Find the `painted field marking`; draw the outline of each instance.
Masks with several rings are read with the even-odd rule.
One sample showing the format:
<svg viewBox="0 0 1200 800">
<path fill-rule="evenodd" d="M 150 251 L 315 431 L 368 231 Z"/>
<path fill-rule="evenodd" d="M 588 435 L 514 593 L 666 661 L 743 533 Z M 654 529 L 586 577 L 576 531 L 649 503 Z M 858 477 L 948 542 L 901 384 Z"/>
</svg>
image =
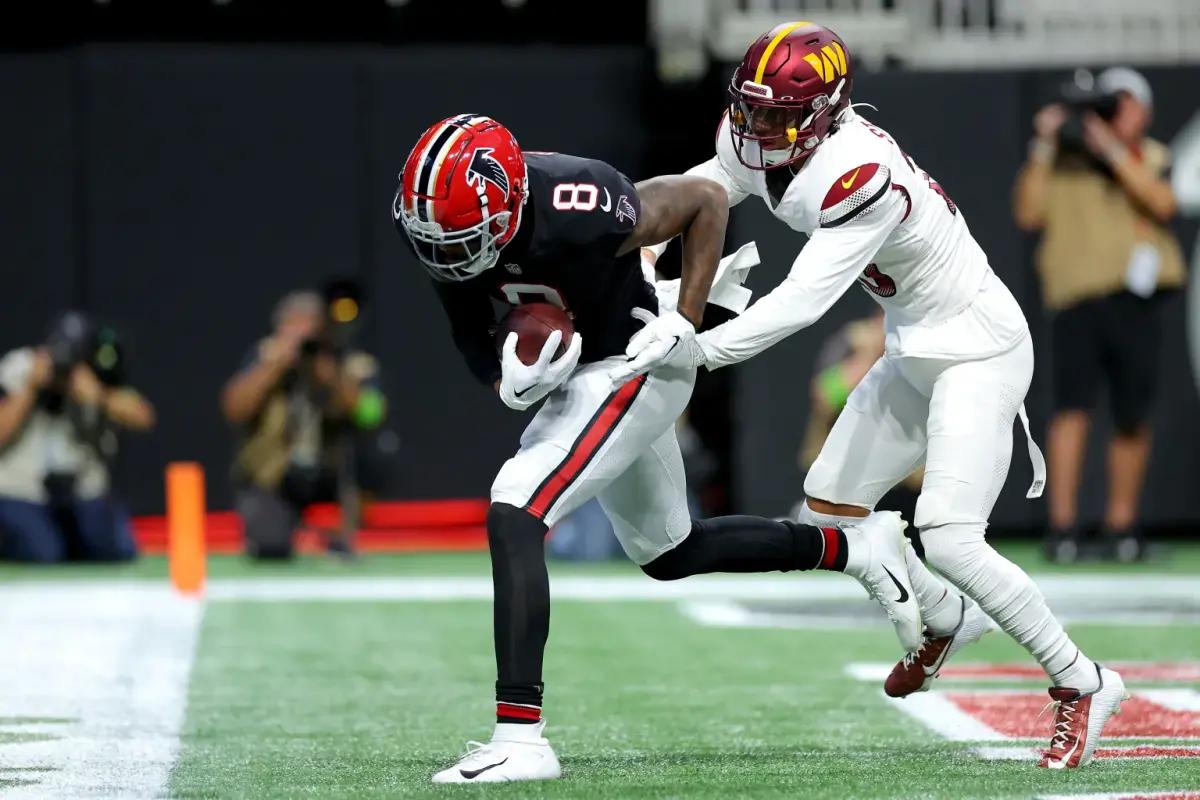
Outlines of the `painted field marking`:
<svg viewBox="0 0 1200 800">
<path fill-rule="evenodd" d="M 0 642 L 5 643 L 0 665 L 0 777 L 6 781 L 5 798 L 159 797 L 164 794 L 170 771 L 178 755 L 190 672 L 203 607 L 198 601 L 180 598 L 163 582 L 155 587 L 108 587 L 98 584 L 65 592 L 58 587 L 7 586 L 0 594 Z"/>
</svg>

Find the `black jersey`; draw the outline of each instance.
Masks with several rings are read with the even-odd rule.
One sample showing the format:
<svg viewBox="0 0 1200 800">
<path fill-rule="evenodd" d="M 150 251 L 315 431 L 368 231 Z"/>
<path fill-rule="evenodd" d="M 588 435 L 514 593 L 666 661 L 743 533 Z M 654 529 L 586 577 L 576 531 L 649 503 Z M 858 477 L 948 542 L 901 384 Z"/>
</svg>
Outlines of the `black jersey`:
<svg viewBox="0 0 1200 800">
<path fill-rule="evenodd" d="M 536 302 L 550 302 L 567 310 L 583 342 L 580 364 L 623 354 L 630 338 L 643 324 L 630 315 L 636 306 L 658 313 L 655 290 L 643 277 L 638 248 L 618 257 L 617 250 L 634 230 L 641 208 L 637 193 L 629 179 L 605 162 L 552 153 L 525 153 L 530 195 L 517 234 L 500 252 L 497 265 L 463 282 L 433 282 L 450 320 L 455 341 L 476 378 L 490 385 L 500 378 L 500 363 L 494 336 L 498 308 Z"/>
</svg>

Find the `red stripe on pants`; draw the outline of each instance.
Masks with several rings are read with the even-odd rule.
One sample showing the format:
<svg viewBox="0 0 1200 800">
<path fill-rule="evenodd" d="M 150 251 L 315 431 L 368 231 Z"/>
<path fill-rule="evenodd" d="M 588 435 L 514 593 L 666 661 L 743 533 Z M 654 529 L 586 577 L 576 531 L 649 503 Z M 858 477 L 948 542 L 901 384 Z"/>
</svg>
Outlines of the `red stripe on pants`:
<svg viewBox="0 0 1200 800">
<path fill-rule="evenodd" d="M 544 482 L 526 508 L 531 513 L 540 519 L 544 518 L 553 504 L 578 476 L 627 410 L 647 377 L 643 374 L 629 381 L 613 394 L 576 443 L 572 450 L 548 480 Z"/>
</svg>

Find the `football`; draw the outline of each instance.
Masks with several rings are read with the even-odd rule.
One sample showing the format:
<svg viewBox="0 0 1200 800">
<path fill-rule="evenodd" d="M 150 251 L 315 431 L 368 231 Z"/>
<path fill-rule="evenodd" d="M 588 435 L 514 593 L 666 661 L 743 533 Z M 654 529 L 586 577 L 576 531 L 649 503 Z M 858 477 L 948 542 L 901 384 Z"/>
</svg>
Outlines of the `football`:
<svg viewBox="0 0 1200 800">
<path fill-rule="evenodd" d="M 518 358 L 528 366 L 536 362 L 547 339 L 554 330 L 562 331 L 562 341 L 555 354 L 555 358 L 561 355 L 569 344 L 574 333 L 574 328 L 570 317 L 561 309 L 549 303 L 533 303 L 517 306 L 500 321 L 496 336 L 496 349 L 501 350 L 509 333 L 514 332 L 518 335 L 517 352 Z"/>
</svg>

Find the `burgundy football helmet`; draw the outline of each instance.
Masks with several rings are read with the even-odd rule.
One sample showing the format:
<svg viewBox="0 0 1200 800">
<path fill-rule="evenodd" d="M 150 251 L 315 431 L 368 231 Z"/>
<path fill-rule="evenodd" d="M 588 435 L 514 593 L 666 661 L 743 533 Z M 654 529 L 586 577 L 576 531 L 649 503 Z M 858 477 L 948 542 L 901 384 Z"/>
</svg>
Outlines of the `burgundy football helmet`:
<svg viewBox="0 0 1200 800">
<path fill-rule="evenodd" d="M 830 29 L 807 21 L 780 24 L 763 35 L 751 45 L 731 80 L 729 115 L 734 148 L 741 163 L 752 169 L 763 170 L 794 164 L 808 157 L 830 133 L 839 114 L 849 105 L 853 79 L 853 64 L 847 47 L 840 37 Z"/>
<path fill-rule="evenodd" d="M 392 206 L 393 219 L 406 235 L 419 259 L 434 278 L 441 281 L 464 281 L 496 265 L 500 250 L 513 238 L 519 226 L 528 191 L 526 165 L 517 141 L 505 127 L 486 116 L 466 114 L 445 119 L 429 128 L 418 141 L 407 159 Z"/>
</svg>

